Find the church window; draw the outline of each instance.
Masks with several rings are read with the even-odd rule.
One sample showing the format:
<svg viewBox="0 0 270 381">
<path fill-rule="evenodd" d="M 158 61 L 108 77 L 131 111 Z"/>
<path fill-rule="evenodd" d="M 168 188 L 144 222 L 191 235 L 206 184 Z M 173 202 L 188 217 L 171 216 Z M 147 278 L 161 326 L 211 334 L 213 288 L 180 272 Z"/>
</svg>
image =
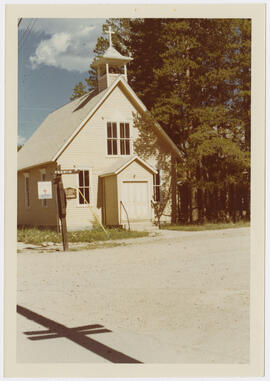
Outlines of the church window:
<svg viewBox="0 0 270 381">
<path fill-rule="evenodd" d="M 79 177 L 79 190 L 78 194 L 79 198 L 79 205 L 82 205 L 90 203 L 90 181 L 89 170 L 80 170 L 78 175 Z"/>
<path fill-rule="evenodd" d="M 113 122 L 115 123 L 108 122 L 107 125 L 107 149 L 108 155 L 117 155 L 117 123 Z"/>
<path fill-rule="evenodd" d="M 46 171 L 47 170 L 43 169 L 41 171 L 41 181 L 46 181 Z M 47 199 L 42 199 L 42 207 L 46 207 L 48 206 L 47 203 L 48 202 Z"/>
<path fill-rule="evenodd" d="M 25 182 L 25 204 L 26 208 L 30 208 L 30 183 L 29 174 L 27 173 L 24 174 Z"/>
<path fill-rule="evenodd" d="M 113 122 L 107 122 L 107 154 L 110 155 L 130 155 L 131 153 L 131 145 L 130 140 L 131 142 L 130 131 L 130 124 L 125 122 L 119 122 L 121 123 Z"/>
<path fill-rule="evenodd" d="M 130 134 L 129 123 L 120 123 L 120 154 L 123 155 L 130 155 Z"/>
<path fill-rule="evenodd" d="M 156 175 L 155 173 L 153 176 L 153 185 L 154 197 L 154 201 L 159 202 L 161 201 L 161 172 L 159 169 Z"/>
</svg>

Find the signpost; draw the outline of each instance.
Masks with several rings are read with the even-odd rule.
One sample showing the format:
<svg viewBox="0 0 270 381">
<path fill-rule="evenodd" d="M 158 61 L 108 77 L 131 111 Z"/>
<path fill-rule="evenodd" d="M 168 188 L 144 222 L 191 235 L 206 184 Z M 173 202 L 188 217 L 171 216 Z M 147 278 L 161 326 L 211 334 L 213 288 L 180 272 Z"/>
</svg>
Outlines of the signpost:
<svg viewBox="0 0 270 381">
<path fill-rule="evenodd" d="M 54 181 L 55 186 L 56 184 L 57 199 L 58 211 L 58 215 L 61 221 L 61 230 L 62 236 L 63 248 L 64 252 L 69 250 L 67 234 L 66 215 L 66 199 L 69 198 L 74 198 L 72 197 L 67 197 L 65 190 L 63 186 L 62 178 L 61 174 L 75 174 L 79 173 L 79 170 L 71 169 L 65 169 L 61 170 L 59 169 L 54 172 L 55 176 Z"/>
<path fill-rule="evenodd" d="M 63 249 L 65 251 L 69 251 L 67 234 L 66 215 L 66 197 L 62 181 L 61 174 L 62 173 L 56 173 L 61 171 L 56 171 L 55 173 L 54 184 L 56 184 L 57 195 L 58 213 L 59 217 L 61 221 L 61 231 L 62 235 Z"/>
</svg>

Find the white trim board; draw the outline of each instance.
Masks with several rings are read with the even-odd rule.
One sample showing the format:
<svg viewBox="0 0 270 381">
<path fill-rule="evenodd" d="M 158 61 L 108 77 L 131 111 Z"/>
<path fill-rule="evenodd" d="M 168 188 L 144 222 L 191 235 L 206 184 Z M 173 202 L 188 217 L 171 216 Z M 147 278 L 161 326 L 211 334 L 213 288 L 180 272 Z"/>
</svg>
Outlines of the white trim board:
<svg viewBox="0 0 270 381">
<path fill-rule="evenodd" d="M 105 177 L 113 175 L 117 175 L 118 174 L 128 166 L 134 161 L 136 160 L 140 162 L 142 165 L 149 169 L 152 173 L 157 174 L 157 170 L 151 166 L 151 165 L 147 163 L 139 157 L 138 156 L 134 156 L 131 158 L 121 166 L 117 169 L 114 171 L 100 175 L 100 177 Z"/>
</svg>

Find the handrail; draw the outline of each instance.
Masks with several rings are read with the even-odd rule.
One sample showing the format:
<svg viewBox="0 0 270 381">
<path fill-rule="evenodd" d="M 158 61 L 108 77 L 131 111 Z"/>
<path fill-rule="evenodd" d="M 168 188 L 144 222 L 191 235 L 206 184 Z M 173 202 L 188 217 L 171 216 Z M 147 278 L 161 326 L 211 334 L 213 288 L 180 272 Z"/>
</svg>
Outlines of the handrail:
<svg viewBox="0 0 270 381">
<path fill-rule="evenodd" d="M 128 223 L 129 230 L 130 232 L 130 224 L 128 214 L 126 209 L 122 201 L 120 201 L 120 204 L 123 208 L 126 214 L 127 219 Z"/>
</svg>

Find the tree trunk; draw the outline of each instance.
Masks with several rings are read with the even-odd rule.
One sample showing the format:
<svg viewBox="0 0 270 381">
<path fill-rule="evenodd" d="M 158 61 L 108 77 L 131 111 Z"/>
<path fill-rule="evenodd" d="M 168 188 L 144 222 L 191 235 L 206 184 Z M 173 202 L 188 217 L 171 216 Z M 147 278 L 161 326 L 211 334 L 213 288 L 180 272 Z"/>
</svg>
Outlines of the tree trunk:
<svg viewBox="0 0 270 381">
<path fill-rule="evenodd" d="M 179 220 L 184 223 L 187 223 L 189 220 L 189 188 L 187 184 L 185 183 L 181 185 L 179 190 L 180 194 L 180 207 Z"/>
<path fill-rule="evenodd" d="M 191 191 L 191 215 L 192 221 L 190 222 L 194 222 L 198 221 L 198 213 L 197 196 L 197 190 L 195 186 L 192 186 Z"/>
<path fill-rule="evenodd" d="M 172 155 L 171 160 L 171 204 L 171 209 L 172 207 L 171 214 L 171 222 L 172 224 L 176 224 L 177 220 L 177 186 L 176 181 L 177 183 L 176 168 L 176 160 Z"/>
<path fill-rule="evenodd" d="M 197 193 L 198 211 L 198 221 L 201 223 L 205 222 L 204 221 L 204 193 L 202 189 L 198 189 Z"/>
</svg>

